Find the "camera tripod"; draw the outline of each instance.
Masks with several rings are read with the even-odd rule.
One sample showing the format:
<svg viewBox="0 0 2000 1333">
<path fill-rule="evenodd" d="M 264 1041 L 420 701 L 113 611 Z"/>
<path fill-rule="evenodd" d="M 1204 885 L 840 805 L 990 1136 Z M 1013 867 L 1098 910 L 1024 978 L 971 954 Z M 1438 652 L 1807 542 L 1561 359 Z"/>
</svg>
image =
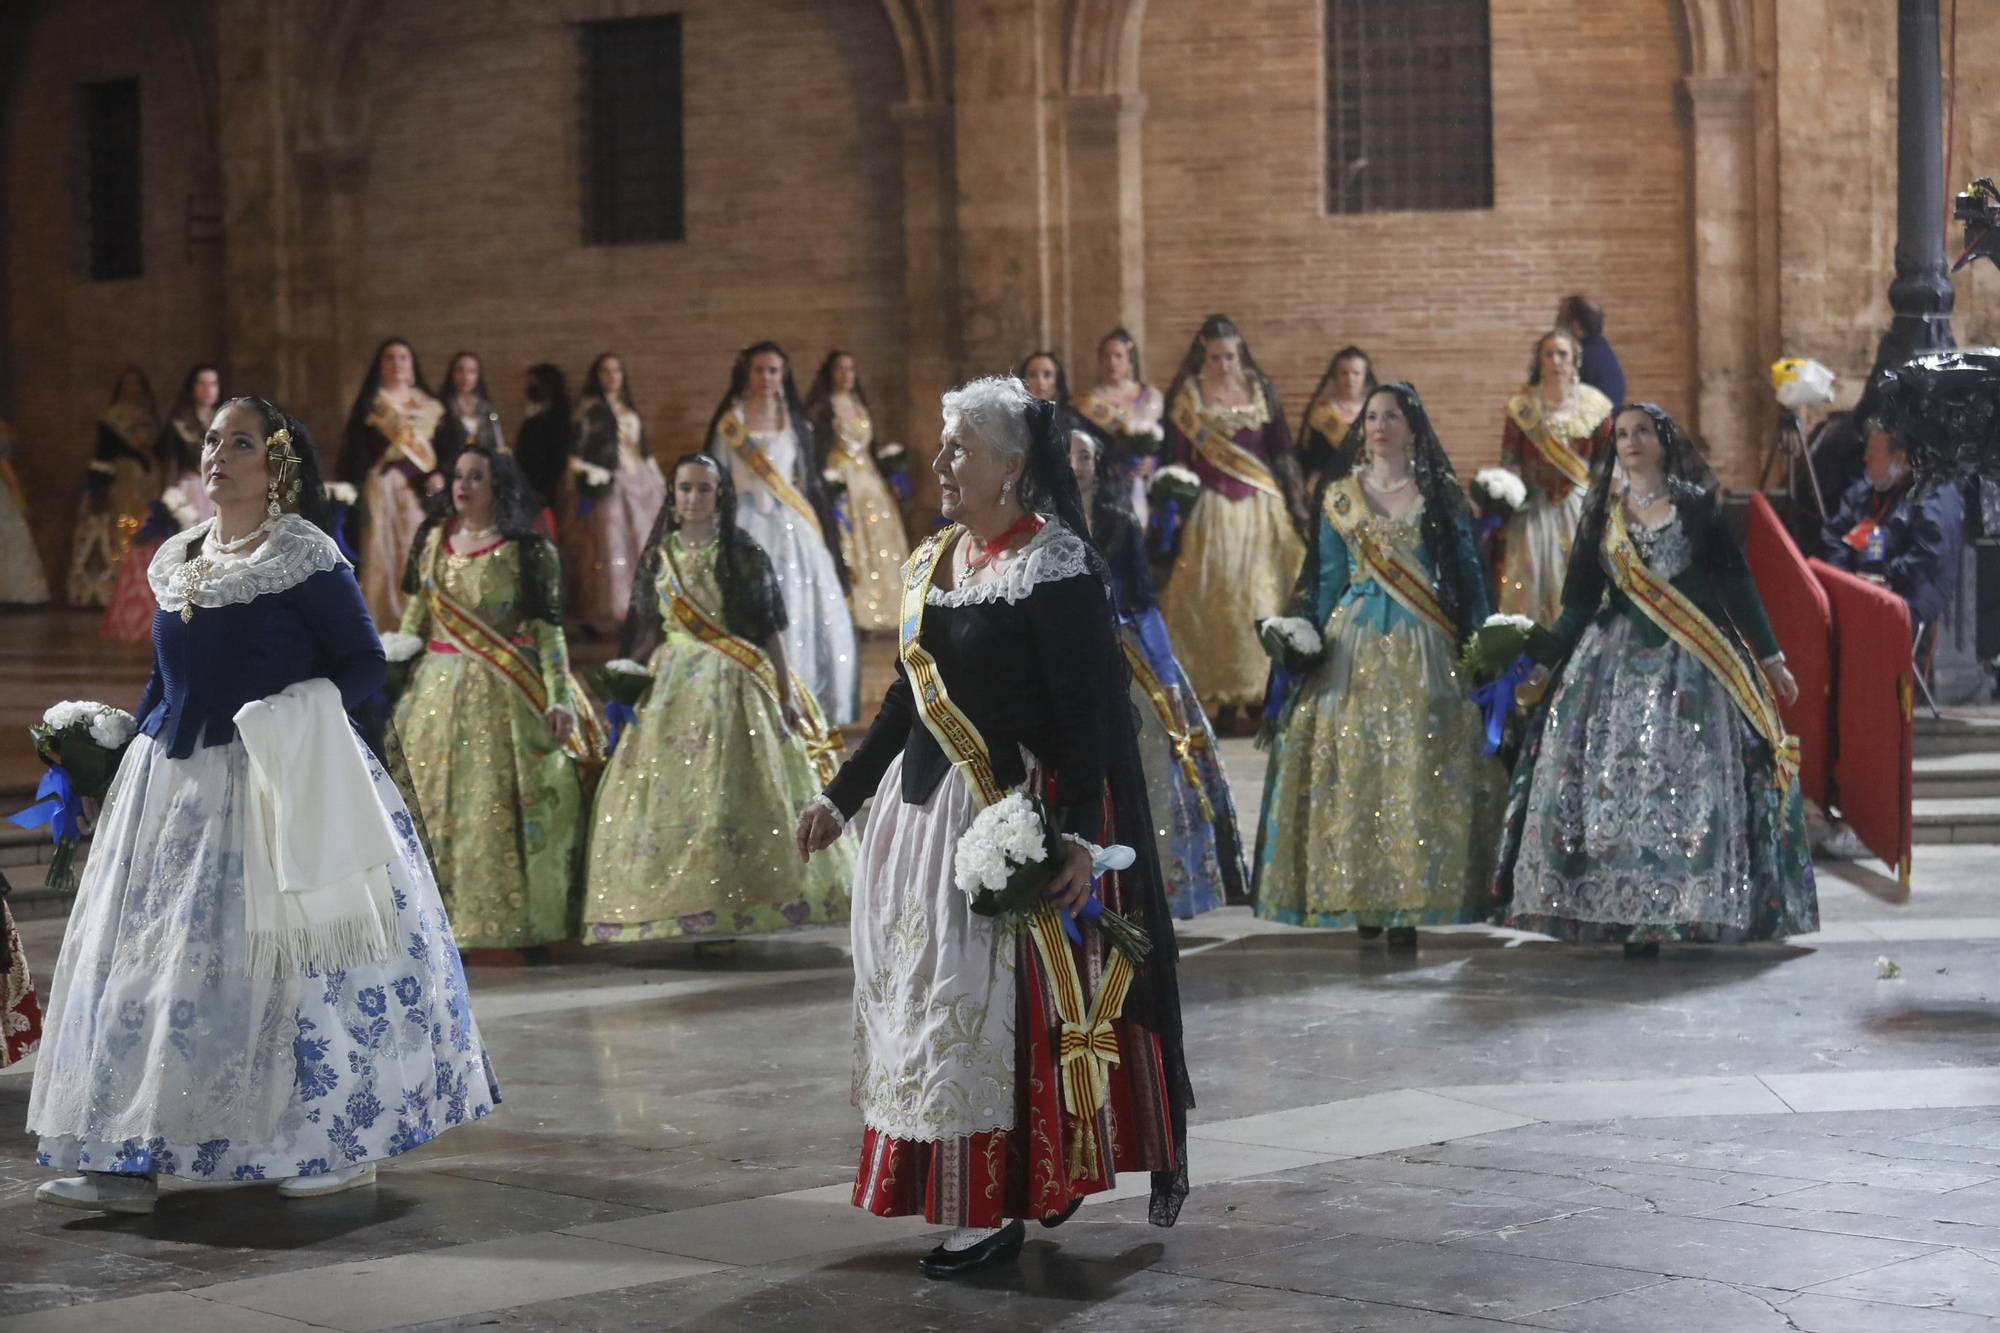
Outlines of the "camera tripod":
<svg viewBox="0 0 2000 1333">
<path fill-rule="evenodd" d="M 1817 476 L 1812 467 L 1799 416 L 1794 409 L 1781 408 L 1776 433 L 1768 449 L 1758 476 L 1757 489 L 1768 491 L 1772 471 L 1782 453 L 1784 459 L 1785 485 L 1781 493 L 1786 499 L 1788 509 L 1796 509 L 1798 492 L 1797 479 L 1802 469 L 1808 480 L 1820 522 L 1825 523 L 1828 515 Z M 1789 516 L 1795 525 L 1799 517 L 1794 514 Z"/>
</svg>

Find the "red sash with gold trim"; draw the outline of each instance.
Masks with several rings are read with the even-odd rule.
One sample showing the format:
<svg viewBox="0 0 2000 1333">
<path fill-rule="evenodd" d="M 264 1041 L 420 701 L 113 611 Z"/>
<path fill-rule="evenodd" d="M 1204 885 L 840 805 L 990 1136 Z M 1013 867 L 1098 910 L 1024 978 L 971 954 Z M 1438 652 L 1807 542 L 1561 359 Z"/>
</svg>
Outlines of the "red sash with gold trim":
<svg viewBox="0 0 2000 1333">
<path fill-rule="evenodd" d="M 690 596 L 682 584 L 670 541 L 663 548 L 664 560 L 660 586 L 669 608 L 679 625 L 702 645 L 716 651 L 746 671 L 774 704 L 782 710 L 783 692 L 771 659 L 762 648 L 728 631 Z M 795 677 L 793 682 L 798 706 L 801 737 L 821 786 L 830 782 L 837 771 L 837 760 L 841 747 L 840 738 L 829 731 L 812 690 Z"/>
<path fill-rule="evenodd" d="M 1765 680 L 1745 662 L 1731 638 L 1665 577 L 1649 567 L 1630 536 L 1620 504 L 1615 499 L 1608 507 L 1602 544 L 1602 559 L 1615 585 L 1670 639 L 1704 665 L 1713 674 L 1754 729 L 1773 750 L 1778 786 L 1789 787 L 1797 783 L 1801 759 L 1796 736 L 1787 733 L 1777 706 Z"/>
<path fill-rule="evenodd" d="M 1327 486 L 1322 511 L 1351 550 L 1357 553 L 1367 573 L 1399 604 L 1420 620 L 1440 630 L 1449 640 L 1456 641 L 1458 630 L 1436 596 L 1431 574 L 1393 542 L 1383 537 L 1376 529 L 1356 477 L 1351 474 Z"/>
<path fill-rule="evenodd" d="M 1192 388 L 1184 385 L 1172 408 L 1172 422 L 1190 442 L 1205 462 L 1232 479 L 1277 498 L 1284 498 L 1273 474 L 1263 461 L 1237 445 L 1232 436 L 1211 426 L 1196 407 Z"/>
<path fill-rule="evenodd" d="M 733 409 L 723 413 L 716 429 L 717 435 L 736 457 L 740 457 L 762 483 L 766 485 L 781 502 L 794 511 L 817 530 L 819 525 L 818 515 L 806 498 L 790 480 L 780 473 L 760 446 L 749 437 L 742 420 Z"/>
<path fill-rule="evenodd" d="M 1589 466 L 1549 424 L 1534 393 L 1524 390 L 1517 392 L 1508 399 L 1506 406 L 1507 415 L 1548 463 L 1559 471 L 1580 490 L 1590 484 Z M 1602 418 L 1589 428 L 1594 431 Z"/>
</svg>

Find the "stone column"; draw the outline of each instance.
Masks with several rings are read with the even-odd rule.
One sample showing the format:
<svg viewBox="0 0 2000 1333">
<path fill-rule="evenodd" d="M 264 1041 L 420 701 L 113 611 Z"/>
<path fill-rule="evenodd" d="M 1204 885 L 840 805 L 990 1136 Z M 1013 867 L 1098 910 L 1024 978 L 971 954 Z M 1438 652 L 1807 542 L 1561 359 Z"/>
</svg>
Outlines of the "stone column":
<svg viewBox="0 0 2000 1333">
<path fill-rule="evenodd" d="M 1749 76 L 1689 76 L 1683 80 L 1682 90 L 1691 133 L 1692 301 L 1696 397 L 1693 428 L 1709 446 L 1711 461 L 1727 485 L 1750 484 L 1777 422 L 1760 362 L 1757 285 L 1755 89 Z"/>
<path fill-rule="evenodd" d="M 1944 246 L 1944 198 L 1939 13 L 1938 0 L 1898 0 L 1898 233 L 1895 251 L 1896 276 L 1888 291 L 1894 318 L 1879 344 L 1876 371 L 1902 363 L 1914 355 L 1955 346 L 1950 324 L 1955 293 L 1947 273 Z"/>
<path fill-rule="evenodd" d="M 918 508 L 935 513 L 937 499 L 935 479 L 926 464 L 941 431 L 938 399 L 957 379 L 960 354 L 955 275 L 957 264 L 953 221 L 955 185 L 952 168 L 952 114 L 946 105 L 928 102 L 895 107 L 892 113 L 901 134 L 905 250 L 904 301 L 906 355 L 904 378 L 908 406 L 903 439 L 915 456 L 912 474 Z"/>
<path fill-rule="evenodd" d="M 959 305 L 963 340 L 960 371 L 968 376 L 1009 370 L 1028 350 L 1047 345 L 1053 335 L 1048 103 L 1049 91 L 1042 0 L 967 0 L 953 7 L 954 126 Z"/>
<path fill-rule="evenodd" d="M 1122 324 L 1144 348 L 1146 344 L 1145 313 L 1142 133 L 1145 99 L 1137 94 L 1070 95 L 1063 102 L 1064 138 L 1063 182 L 1065 186 L 1068 288 L 1064 305 L 1067 327 L 1058 338 L 1072 353 L 1071 377 L 1075 388 L 1088 383 L 1093 370 L 1091 359 L 1098 338 Z"/>
<path fill-rule="evenodd" d="M 216 0 L 214 26 L 219 89 L 218 158 L 225 244 L 223 294 L 225 339 L 230 352 L 223 383 L 284 401 L 294 386 L 283 355 L 290 322 L 288 273 L 301 186 L 286 136 L 291 102 L 286 95 L 289 40 L 283 8 L 252 0 Z"/>
</svg>

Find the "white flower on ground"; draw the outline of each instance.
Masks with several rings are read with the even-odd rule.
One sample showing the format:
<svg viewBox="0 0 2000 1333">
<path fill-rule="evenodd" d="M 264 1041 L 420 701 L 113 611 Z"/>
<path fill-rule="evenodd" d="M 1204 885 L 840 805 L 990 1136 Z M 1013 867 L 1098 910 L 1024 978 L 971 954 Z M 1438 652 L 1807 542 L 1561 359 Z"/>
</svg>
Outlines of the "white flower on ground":
<svg viewBox="0 0 2000 1333">
<path fill-rule="evenodd" d="M 650 676 L 651 672 L 645 665 L 631 659 L 618 658 L 606 663 L 605 670 L 611 673 L 638 676 Z"/>
<path fill-rule="evenodd" d="M 1509 506 L 1517 509 L 1524 505 L 1527 497 L 1526 484 L 1520 476 L 1511 470 L 1498 467 L 1488 467 L 1477 470 L 1473 484 L 1484 494 Z"/>
<path fill-rule="evenodd" d="M 333 503 L 351 507 L 358 503 L 358 490 L 352 483 L 342 482 L 331 482 L 325 487 L 329 500 Z"/>
<path fill-rule="evenodd" d="M 1875 968 L 1878 979 L 1887 980 L 1896 978 L 1901 972 L 1900 966 L 1885 955 L 1878 957 L 1875 961 Z"/>
<path fill-rule="evenodd" d="M 391 631 L 380 635 L 386 659 L 390 662 L 398 663 L 410 660 L 423 651 L 426 646 L 425 641 L 418 636 L 405 633 Z"/>
<path fill-rule="evenodd" d="M 106 750 L 117 750 L 129 742 L 136 733 L 136 720 L 133 715 L 120 709 L 104 706 L 90 722 L 90 733 L 93 741 Z"/>
<path fill-rule="evenodd" d="M 1293 650 L 1304 656 L 1317 656 L 1323 649 L 1323 639 L 1317 628 L 1302 617 L 1271 617 L 1258 622 L 1258 628 L 1260 635 L 1266 632 L 1275 633 Z"/>
</svg>

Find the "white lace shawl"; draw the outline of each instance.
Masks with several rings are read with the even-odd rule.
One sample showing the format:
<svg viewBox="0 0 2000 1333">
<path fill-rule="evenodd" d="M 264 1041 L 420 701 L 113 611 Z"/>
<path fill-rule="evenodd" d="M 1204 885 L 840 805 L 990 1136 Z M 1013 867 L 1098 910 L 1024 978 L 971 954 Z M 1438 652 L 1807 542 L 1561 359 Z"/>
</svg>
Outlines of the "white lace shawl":
<svg viewBox="0 0 2000 1333">
<path fill-rule="evenodd" d="M 1003 601 L 1011 605 L 1026 597 L 1038 584 L 1070 578 L 1088 572 L 1088 550 L 1083 540 L 1059 521 L 1050 517 L 1001 577 L 991 582 L 946 591 L 933 586 L 926 593 L 926 605 L 956 607 Z"/>
<path fill-rule="evenodd" d="M 214 573 L 195 590 L 193 604 L 203 609 L 243 603 L 296 586 L 311 575 L 349 564 L 331 537 L 298 514 L 282 515 L 262 545 L 242 559 L 218 561 Z M 148 566 L 148 580 L 160 608 L 170 612 L 180 611 L 188 600 L 175 572 L 187 561 L 190 549 L 203 541 L 215 522 L 211 517 L 165 540 Z"/>
</svg>

